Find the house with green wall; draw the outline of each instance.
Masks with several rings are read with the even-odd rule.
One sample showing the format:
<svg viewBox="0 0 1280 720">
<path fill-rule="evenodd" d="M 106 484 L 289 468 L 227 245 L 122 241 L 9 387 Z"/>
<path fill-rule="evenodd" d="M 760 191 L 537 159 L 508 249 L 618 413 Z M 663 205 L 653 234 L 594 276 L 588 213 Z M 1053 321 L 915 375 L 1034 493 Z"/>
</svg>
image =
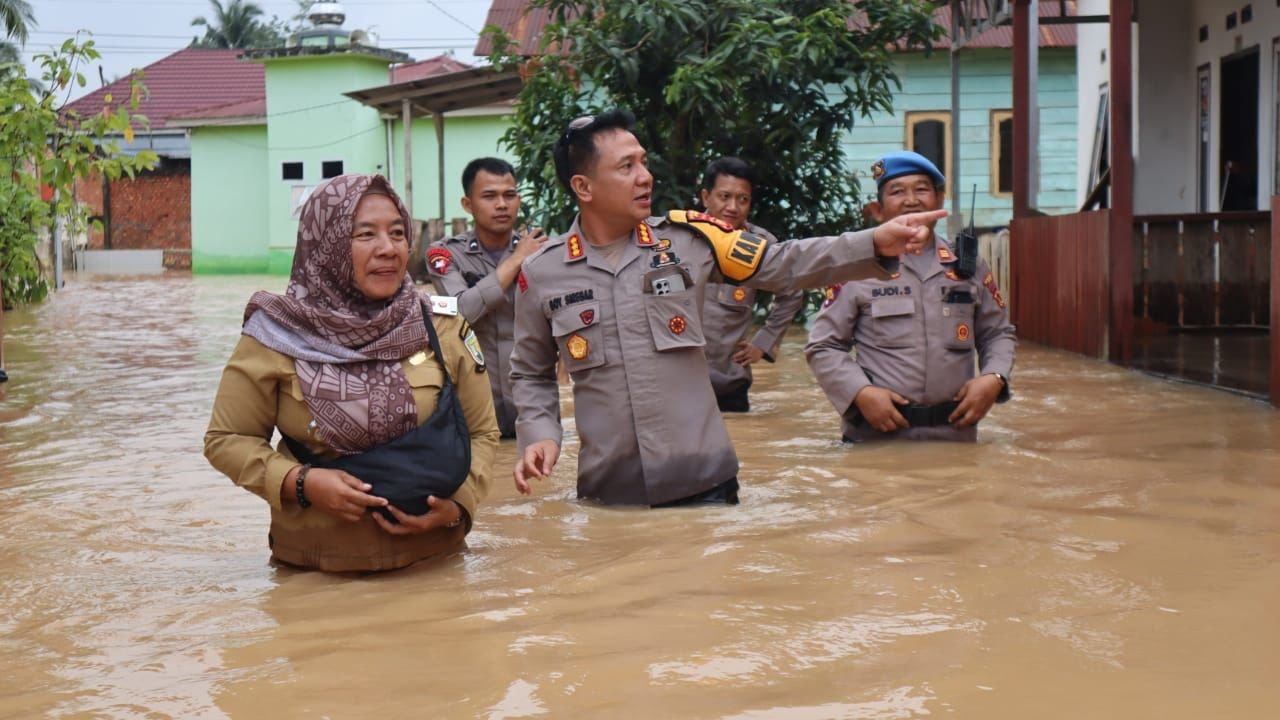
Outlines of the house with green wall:
<svg viewBox="0 0 1280 720">
<path fill-rule="evenodd" d="M 264 66 L 265 98 L 200 109 L 171 118 L 173 125 L 189 131 L 191 147 L 191 218 L 192 266 L 194 273 L 289 273 L 296 239 L 298 210 L 317 184 L 330 177 L 353 172 L 387 174 L 397 187 L 403 187 L 404 162 L 401 118 L 385 114 L 343 95 L 347 92 L 465 69 L 464 65 L 444 56 L 413 64 L 401 53 L 359 45 L 334 47 L 299 47 L 246 51 L 240 60 Z M 445 116 L 445 177 L 458 179 L 467 161 L 481 155 L 503 155 L 497 143 L 508 123 L 509 108 L 501 105 L 464 110 Z M 439 158 L 435 129 L 430 119 L 412 122 L 414 167 L 437 168 Z M 416 180 L 413 201 L 416 219 L 442 216 L 433 172 Z M 459 186 L 446 189 L 445 217 L 461 215 Z"/>
</svg>

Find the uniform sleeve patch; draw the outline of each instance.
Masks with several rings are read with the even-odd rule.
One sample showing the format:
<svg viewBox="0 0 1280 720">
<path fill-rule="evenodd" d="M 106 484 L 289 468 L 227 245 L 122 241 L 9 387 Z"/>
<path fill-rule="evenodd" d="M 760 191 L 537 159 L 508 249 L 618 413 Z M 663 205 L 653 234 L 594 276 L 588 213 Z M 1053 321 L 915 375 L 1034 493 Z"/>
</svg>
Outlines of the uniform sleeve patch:
<svg viewBox="0 0 1280 720">
<path fill-rule="evenodd" d="M 528 282 L 526 276 L 522 269 L 517 276 L 517 283 L 519 290 L 523 293 L 527 291 L 528 287 Z"/>
<path fill-rule="evenodd" d="M 427 253 L 427 263 L 433 273 L 443 276 L 447 274 L 453 262 L 452 254 L 446 248 L 438 247 L 431 247 Z"/>
<path fill-rule="evenodd" d="M 466 325 L 462 338 L 464 345 L 477 367 L 477 372 L 483 372 L 485 368 L 485 358 L 477 337 L 473 329 Z"/>
<path fill-rule="evenodd" d="M 822 307 L 825 308 L 833 304 L 837 298 L 840 292 L 842 285 L 832 285 L 826 287 L 824 290 L 824 301 Z"/>
<path fill-rule="evenodd" d="M 983 283 L 986 288 L 990 293 L 1000 309 L 1004 309 L 1006 305 L 998 289 L 998 287 L 994 279 L 993 274 L 989 272 L 984 278 Z"/>
</svg>

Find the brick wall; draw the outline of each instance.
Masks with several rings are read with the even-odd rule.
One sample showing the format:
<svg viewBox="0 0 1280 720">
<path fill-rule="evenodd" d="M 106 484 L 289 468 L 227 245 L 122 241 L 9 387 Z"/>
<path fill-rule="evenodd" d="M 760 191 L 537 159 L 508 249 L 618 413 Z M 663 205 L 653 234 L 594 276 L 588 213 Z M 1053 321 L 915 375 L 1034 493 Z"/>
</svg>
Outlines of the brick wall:
<svg viewBox="0 0 1280 720">
<path fill-rule="evenodd" d="M 191 250 L 191 230 L 190 171 L 189 162 L 165 160 L 155 170 L 139 174 L 133 179 L 123 177 L 110 183 L 110 249 L 174 249 Z M 89 216 L 105 221 L 103 203 L 103 183 L 100 176 L 79 181 L 76 187 L 77 198 L 89 207 Z M 106 249 L 106 239 L 103 232 L 90 230 L 88 244 L 89 249 Z"/>
</svg>

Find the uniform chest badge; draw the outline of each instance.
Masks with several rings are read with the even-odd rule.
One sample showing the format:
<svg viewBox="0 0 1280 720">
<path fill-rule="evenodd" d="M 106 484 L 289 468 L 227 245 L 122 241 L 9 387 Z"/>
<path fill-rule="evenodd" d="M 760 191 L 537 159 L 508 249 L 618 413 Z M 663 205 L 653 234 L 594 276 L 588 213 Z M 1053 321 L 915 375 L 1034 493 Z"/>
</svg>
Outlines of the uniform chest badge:
<svg viewBox="0 0 1280 720">
<path fill-rule="evenodd" d="M 651 249 L 656 252 L 669 251 L 672 246 L 671 240 L 667 238 L 660 238 L 652 245 Z"/>
<path fill-rule="evenodd" d="M 841 287 L 840 285 L 832 285 L 825 288 L 823 292 L 824 298 L 823 307 L 825 308 L 834 303 L 839 294 Z"/>
<path fill-rule="evenodd" d="M 458 313 L 458 298 L 451 296 L 432 296 L 430 302 L 433 314 L 448 316 L 456 316 Z"/>
<path fill-rule="evenodd" d="M 961 281 L 962 279 L 958 274 L 951 270 L 945 271 L 945 276 L 949 279 L 955 281 Z"/>
<path fill-rule="evenodd" d="M 668 251 L 662 251 L 654 254 L 650 262 L 651 268 L 655 269 L 675 265 L 679 263 L 679 259 L 674 252 Z"/>
<path fill-rule="evenodd" d="M 673 334 L 680 335 L 687 329 L 687 321 L 682 315 L 674 315 L 668 322 L 668 327 Z"/>
<path fill-rule="evenodd" d="M 427 263 L 433 272 L 439 275 L 444 275 L 448 273 L 453 261 L 451 254 L 447 249 L 438 247 L 431 247 L 427 253 Z"/>
<path fill-rule="evenodd" d="M 421 365 L 426 361 L 428 356 L 425 351 L 419 351 L 408 358 L 408 362 L 413 366 L 417 366 Z"/>
<path fill-rule="evenodd" d="M 587 309 L 580 312 L 579 317 L 584 325 L 590 325 L 594 322 L 595 316 L 595 309 Z"/>
<path fill-rule="evenodd" d="M 961 324 L 957 325 L 955 334 L 958 341 L 964 342 L 968 340 L 970 335 L 970 329 L 968 325 L 962 322 Z"/>
<path fill-rule="evenodd" d="M 733 299 L 738 302 L 744 302 L 747 294 L 744 288 L 739 287 L 734 289 L 733 294 Z"/>
<path fill-rule="evenodd" d="M 589 343 L 587 339 L 575 333 L 570 336 L 566 341 L 566 346 L 571 358 L 577 360 L 581 360 L 586 358 L 589 352 Z"/>
</svg>

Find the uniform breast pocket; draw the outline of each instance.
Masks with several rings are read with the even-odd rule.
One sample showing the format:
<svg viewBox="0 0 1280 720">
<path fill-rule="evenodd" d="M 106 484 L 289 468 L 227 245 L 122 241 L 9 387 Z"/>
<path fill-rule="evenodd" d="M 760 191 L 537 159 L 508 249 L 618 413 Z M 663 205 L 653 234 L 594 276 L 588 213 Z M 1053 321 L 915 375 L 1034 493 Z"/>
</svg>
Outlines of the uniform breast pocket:
<svg viewBox="0 0 1280 720">
<path fill-rule="evenodd" d="M 893 348 L 911 347 L 917 330 L 915 301 L 913 297 L 892 297 L 873 300 L 871 304 L 871 313 L 874 339 L 879 347 Z"/>
<path fill-rule="evenodd" d="M 975 306 L 972 302 L 944 303 L 942 312 L 944 321 L 943 326 L 948 333 L 944 341 L 944 347 L 953 350 L 966 351 L 974 349 L 974 328 Z"/>
<path fill-rule="evenodd" d="M 403 363 L 403 369 L 407 380 L 415 395 L 415 400 L 419 401 L 424 399 L 424 391 L 432 396 L 437 395 L 443 386 L 444 376 L 439 364 L 434 356 L 429 352 L 423 352 L 411 357 L 408 362 Z"/>
<path fill-rule="evenodd" d="M 740 308 L 749 310 L 753 306 L 755 291 L 745 287 L 722 284 L 718 286 L 715 298 L 719 304 L 730 308 Z"/>
<path fill-rule="evenodd" d="M 705 346 L 705 341 L 702 329 L 696 289 L 691 288 L 676 293 L 657 295 L 645 294 L 644 299 L 647 318 L 656 350 L 660 352 Z"/>
<path fill-rule="evenodd" d="M 560 354 L 570 372 L 592 369 L 605 364 L 606 360 L 602 329 L 599 324 L 599 302 L 576 304 L 562 308 L 553 313 L 551 319 L 552 333 L 556 340 Z"/>
</svg>

